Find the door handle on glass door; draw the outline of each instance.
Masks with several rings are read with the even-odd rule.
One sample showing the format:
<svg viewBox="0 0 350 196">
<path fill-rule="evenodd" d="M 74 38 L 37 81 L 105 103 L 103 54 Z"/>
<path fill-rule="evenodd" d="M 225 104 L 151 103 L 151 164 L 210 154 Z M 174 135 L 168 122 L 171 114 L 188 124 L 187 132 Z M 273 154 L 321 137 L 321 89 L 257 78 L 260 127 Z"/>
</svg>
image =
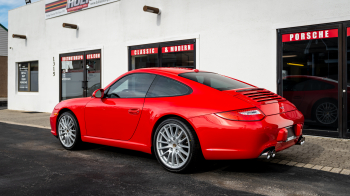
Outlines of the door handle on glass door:
<svg viewBox="0 0 350 196">
<path fill-rule="evenodd" d="M 130 109 L 128 110 L 129 114 L 136 115 L 139 113 L 139 109 L 135 108 L 134 109 Z"/>
</svg>

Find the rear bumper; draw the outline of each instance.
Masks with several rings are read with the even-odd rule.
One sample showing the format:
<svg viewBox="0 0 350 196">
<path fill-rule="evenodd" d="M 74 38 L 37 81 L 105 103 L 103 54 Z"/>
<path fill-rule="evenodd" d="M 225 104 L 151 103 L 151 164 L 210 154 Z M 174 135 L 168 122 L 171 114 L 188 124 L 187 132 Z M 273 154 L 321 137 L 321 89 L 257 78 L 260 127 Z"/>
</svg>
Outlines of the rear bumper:
<svg viewBox="0 0 350 196">
<path fill-rule="evenodd" d="M 259 157 L 265 149 L 273 147 L 275 148 L 276 152 L 281 151 L 294 145 L 298 142 L 300 135 L 286 142 L 277 142 L 278 133 L 280 129 L 298 124 L 304 124 L 304 117 L 298 110 L 288 112 L 274 115 L 266 116 L 263 120 L 250 122 L 236 121 L 227 120 L 219 117 L 213 114 L 191 118 L 190 120 L 195 129 L 199 139 L 204 157 L 208 160 L 221 160 L 244 159 L 250 159 Z"/>
</svg>

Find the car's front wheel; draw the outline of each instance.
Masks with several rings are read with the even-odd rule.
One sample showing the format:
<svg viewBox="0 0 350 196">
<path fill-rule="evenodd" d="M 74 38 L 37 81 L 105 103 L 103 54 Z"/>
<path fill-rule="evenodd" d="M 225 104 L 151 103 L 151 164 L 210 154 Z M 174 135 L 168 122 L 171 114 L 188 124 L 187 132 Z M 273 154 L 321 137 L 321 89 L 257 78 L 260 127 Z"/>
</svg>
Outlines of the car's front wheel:
<svg viewBox="0 0 350 196">
<path fill-rule="evenodd" d="M 64 148 L 68 150 L 72 150 L 77 148 L 81 142 L 79 125 L 73 113 L 69 111 L 65 112 L 61 115 L 60 116 L 57 123 L 58 123 L 57 129 L 58 131 L 58 137 L 61 144 Z"/>
<path fill-rule="evenodd" d="M 196 163 L 200 158 L 200 154 L 201 155 L 199 142 L 197 137 L 193 130 L 187 123 L 180 119 L 175 118 L 171 118 L 164 121 L 158 126 L 156 131 L 154 135 L 153 144 L 155 152 L 155 155 L 162 166 L 169 171 L 174 172 L 186 172 L 195 167 Z"/>
</svg>

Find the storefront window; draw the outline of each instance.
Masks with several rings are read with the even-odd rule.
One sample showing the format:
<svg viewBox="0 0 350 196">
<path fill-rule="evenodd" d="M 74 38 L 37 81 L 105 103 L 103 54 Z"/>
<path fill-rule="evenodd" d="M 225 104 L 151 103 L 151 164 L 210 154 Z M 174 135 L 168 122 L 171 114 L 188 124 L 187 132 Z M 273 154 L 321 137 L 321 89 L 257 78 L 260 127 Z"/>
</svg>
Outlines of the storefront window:
<svg viewBox="0 0 350 196">
<path fill-rule="evenodd" d="M 153 67 L 157 67 L 158 65 L 158 48 L 147 48 L 143 49 L 139 49 L 131 50 L 131 68 L 132 70 L 135 69 Z"/>
<path fill-rule="evenodd" d="M 84 65 L 83 63 L 84 55 L 80 55 L 76 54 L 78 55 L 61 57 L 61 84 L 62 100 L 68 99 L 72 98 L 83 97 L 83 90 L 82 86 L 84 79 L 83 70 L 84 72 Z"/>
<path fill-rule="evenodd" d="M 145 45 L 135 46 L 130 47 L 129 58 L 130 56 L 129 65 L 129 70 L 140 69 L 138 68 L 159 67 L 174 67 L 191 68 L 195 68 L 195 40 L 185 40 L 181 41 L 167 42 Z"/>
<path fill-rule="evenodd" d="M 38 70 L 39 70 L 37 61 L 33 61 L 35 62 L 28 62 L 18 63 L 18 91 L 23 92 L 38 92 Z"/>
<path fill-rule="evenodd" d="M 186 44 L 184 45 L 180 45 L 172 46 L 162 47 L 162 67 L 177 67 L 190 68 L 194 68 L 194 44 Z"/>
<path fill-rule="evenodd" d="M 331 29 L 327 30 L 323 30 L 286 34 L 282 35 L 283 57 L 282 55 L 283 63 L 282 75 L 283 87 L 283 96 L 295 105 L 303 114 L 305 118 L 305 124 L 304 129 L 317 130 L 337 131 L 339 118 L 338 117 L 338 29 Z"/>
</svg>

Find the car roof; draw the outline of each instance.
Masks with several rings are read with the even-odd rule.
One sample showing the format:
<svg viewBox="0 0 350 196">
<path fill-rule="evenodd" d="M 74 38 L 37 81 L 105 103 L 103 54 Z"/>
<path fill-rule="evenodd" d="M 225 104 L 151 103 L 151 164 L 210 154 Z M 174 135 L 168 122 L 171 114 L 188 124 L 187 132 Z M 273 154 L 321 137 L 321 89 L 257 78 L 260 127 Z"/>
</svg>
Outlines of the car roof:
<svg viewBox="0 0 350 196">
<path fill-rule="evenodd" d="M 152 68 L 143 68 L 134 70 L 133 72 L 145 72 L 143 71 L 150 72 L 162 72 L 170 74 L 178 75 L 178 74 L 190 72 L 194 72 L 195 69 L 189 68 L 185 68 L 169 67 L 154 67 Z"/>
<path fill-rule="evenodd" d="M 335 80 L 330 78 L 324 77 L 315 76 L 303 75 L 289 75 L 291 76 L 286 76 L 286 78 L 307 78 L 316 80 L 327 81 L 335 83 L 337 83 L 339 82 Z"/>
</svg>

